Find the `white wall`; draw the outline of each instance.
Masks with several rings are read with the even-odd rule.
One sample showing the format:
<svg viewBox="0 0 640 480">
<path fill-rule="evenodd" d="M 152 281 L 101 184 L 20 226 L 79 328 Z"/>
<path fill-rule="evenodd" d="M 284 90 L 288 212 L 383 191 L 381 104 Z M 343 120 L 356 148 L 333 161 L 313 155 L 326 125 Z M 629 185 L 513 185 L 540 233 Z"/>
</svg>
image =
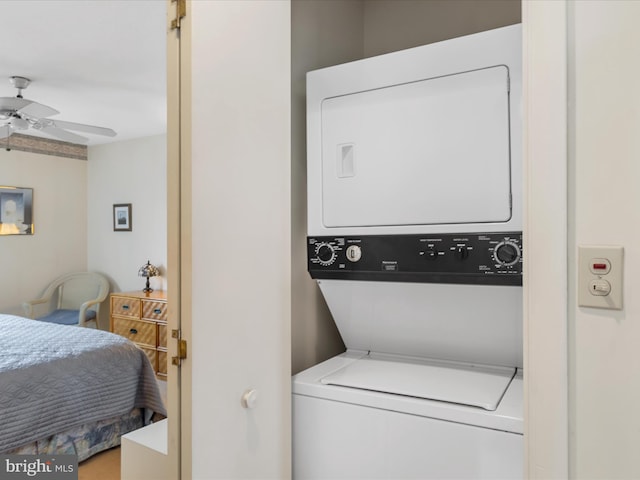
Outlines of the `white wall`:
<svg viewBox="0 0 640 480">
<path fill-rule="evenodd" d="M 571 2 L 569 12 L 569 53 L 570 133 L 570 168 L 569 195 L 572 208 L 570 224 L 570 289 L 571 344 L 572 474 L 573 478 L 640 478 L 640 461 L 638 450 L 640 383 L 638 373 L 640 366 L 640 283 L 635 277 L 640 261 L 640 91 L 637 86 L 640 75 L 640 32 L 637 21 L 640 17 L 640 2 L 618 1 L 596 1 L 592 2 Z M 618 244 L 624 247 L 624 309 L 619 311 L 578 308 L 576 304 L 576 251 L 577 245 Z"/>
<path fill-rule="evenodd" d="M 363 52 L 363 0 L 344 0 L 328 2 L 324 0 L 296 0 L 291 3 L 292 15 L 292 48 L 291 57 L 292 79 L 292 163 L 291 167 L 292 225 L 292 346 L 292 374 L 296 373 L 344 351 L 344 345 L 319 289 L 307 272 L 306 237 L 307 233 L 306 170 L 306 72 L 317 69 L 362 58 Z"/>
<path fill-rule="evenodd" d="M 521 0 L 515 0 L 378 0 L 364 0 L 364 53 L 367 57 L 432 43 L 439 41 L 519 23 L 521 16 Z"/>
<path fill-rule="evenodd" d="M 33 188 L 33 202 L 34 236 L 0 236 L 0 312 L 23 315 L 21 305 L 23 301 L 38 297 L 51 280 L 64 273 L 86 270 L 87 262 L 87 161 L 16 151 L 0 150 L 0 185 Z"/>
<path fill-rule="evenodd" d="M 192 230 L 184 233 L 183 242 L 191 240 L 192 266 L 192 333 L 190 352 L 192 367 L 192 470 L 194 479 L 283 479 L 290 476 L 290 320 L 291 316 L 290 89 L 290 6 L 288 1 L 229 1 L 191 2 L 192 42 L 191 60 L 192 122 Z M 243 409 L 239 401 L 245 389 L 257 389 L 257 403 L 254 409 Z"/>
<path fill-rule="evenodd" d="M 166 211 L 167 188 L 166 181 L 166 135 L 162 135 L 89 147 L 87 181 L 89 186 L 87 194 L 88 236 L 87 269 L 105 274 L 110 280 L 113 291 L 141 290 L 145 284 L 145 279 L 137 276 L 138 269 L 148 260 L 160 269 L 162 277 L 151 278 L 151 288 L 166 289 L 167 230 Z M 113 231 L 113 204 L 132 203 L 132 231 Z M 101 328 L 108 328 L 108 308 L 104 308 L 100 318 Z"/>
<path fill-rule="evenodd" d="M 529 239 L 526 292 L 528 297 L 529 390 L 526 394 L 529 418 L 528 453 L 530 478 L 625 479 L 640 478 L 637 448 L 640 419 L 636 412 L 640 396 L 637 374 L 640 363 L 640 301 L 634 274 L 640 259 L 640 193 L 638 189 L 640 146 L 640 94 L 635 83 L 640 73 L 640 37 L 636 21 L 640 16 L 639 2 L 615 1 L 578 2 L 550 0 L 525 2 L 525 58 L 529 66 L 526 106 L 529 198 L 527 231 Z M 620 311 L 577 307 L 577 246 L 604 244 L 624 246 L 624 308 Z"/>
</svg>

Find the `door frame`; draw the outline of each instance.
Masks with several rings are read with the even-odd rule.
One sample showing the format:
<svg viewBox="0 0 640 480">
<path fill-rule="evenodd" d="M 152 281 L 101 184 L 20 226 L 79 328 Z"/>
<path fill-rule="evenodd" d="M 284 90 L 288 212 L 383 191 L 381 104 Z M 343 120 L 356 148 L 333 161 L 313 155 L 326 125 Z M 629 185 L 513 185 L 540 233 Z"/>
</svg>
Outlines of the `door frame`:
<svg viewBox="0 0 640 480">
<path fill-rule="evenodd" d="M 525 226 L 524 320 L 525 384 L 525 476 L 529 478 L 569 478 L 568 345 L 568 251 L 567 62 L 567 0 L 523 0 L 523 90 Z M 168 284 L 170 329 L 179 326 L 183 338 L 190 342 L 191 248 L 190 150 L 191 114 L 190 70 L 190 21 L 187 15 L 183 20 L 178 39 L 168 42 L 168 159 L 167 163 L 168 213 Z M 181 472 L 181 478 L 191 478 L 191 409 L 181 407 L 189 405 L 191 397 L 191 364 L 188 357 L 180 369 L 170 365 L 170 371 L 180 382 L 180 388 L 169 382 L 169 457 L 172 471 Z M 169 342 L 169 357 L 177 355 L 176 342 Z M 172 0 L 167 0 L 168 12 L 172 10 Z M 170 421 L 178 416 L 182 422 Z"/>
<path fill-rule="evenodd" d="M 172 29 L 171 24 L 176 16 L 176 0 L 166 0 L 167 8 L 167 245 L 168 327 L 170 332 L 175 330 L 179 331 L 179 338 L 187 341 L 187 358 L 180 361 L 180 365 L 174 365 L 169 360 L 168 369 L 167 407 L 168 415 L 168 478 L 191 479 L 191 427 L 192 421 L 190 405 L 191 393 L 191 365 L 188 348 L 191 343 L 191 231 L 191 132 L 191 98 L 190 79 L 191 23 L 188 15 L 181 19 L 179 29 Z M 178 342 L 169 334 L 168 349 L 168 358 L 178 357 Z M 187 12 L 190 6 L 187 1 Z"/>
<path fill-rule="evenodd" d="M 568 207 L 567 70 L 567 0 L 524 0 L 522 4 L 523 36 L 524 216 L 525 263 L 524 268 L 524 353 L 525 479 L 569 478 L 569 413 L 568 324 L 569 250 Z"/>
</svg>

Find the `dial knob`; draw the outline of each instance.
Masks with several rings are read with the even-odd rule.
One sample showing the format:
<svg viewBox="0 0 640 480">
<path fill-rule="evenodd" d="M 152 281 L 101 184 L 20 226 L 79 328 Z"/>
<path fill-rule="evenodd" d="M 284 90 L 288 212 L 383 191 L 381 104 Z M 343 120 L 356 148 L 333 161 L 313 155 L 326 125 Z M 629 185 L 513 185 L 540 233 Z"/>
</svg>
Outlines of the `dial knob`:
<svg viewBox="0 0 640 480">
<path fill-rule="evenodd" d="M 456 247 L 455 252 L 455 257 L 460 260 L 464 260 L 465 259 L 469 256 L 469 252 L 467 247 L 463 245 L 460 245 Z"/>
<path fill-rule="evenodd" d="M 334 261 L 336 256 L 334 248 L 330 244 L 324 243 L 320 243 L 316 248 L 316 255 L 320 264 L 323 265 L 330 265 Z"/>
<path fill-rule="evenodd" d="M 494 254 L 495 259 L 499 264 L 508 266 L 515 264 L 519 260 L 520 256 L 520 251 L 518 246 L 514 243 L 505 241 L 497 245 L 495 249 Z"/>
<path fill-rule="evenodd" d="M 352 245 L 347 248 L 346 252 L 346 256 L 349 261 L 354 262 L 358 262 L 361 258 L 362 254 L 362 250 L 360 246 L 354 245 Z"/>
<path fill-rule="evenodd" d="M 425 257 L 430 260 L 434 260 L 437 259 L 438 254 L 438 250 L 434 247 L 428 247 L 426 251 L 425 252 Z"/>
</svg>

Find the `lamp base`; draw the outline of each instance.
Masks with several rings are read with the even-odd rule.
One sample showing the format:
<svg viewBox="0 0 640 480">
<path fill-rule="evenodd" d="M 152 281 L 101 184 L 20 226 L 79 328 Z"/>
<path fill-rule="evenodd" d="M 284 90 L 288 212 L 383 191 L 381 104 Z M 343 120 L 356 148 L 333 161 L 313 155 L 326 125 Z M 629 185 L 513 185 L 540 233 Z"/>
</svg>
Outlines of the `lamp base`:
<svg viewBox="0 0 640 480">
<path fill-rule="evenodd" d="M 152 290 L 154 289 L 150 288 L 150 284 L 149 277 L 146 277 L 146 285 L 144 289 L 142 291 L 146 293 L 149 293 L 154 291 Z"/>
</svg>

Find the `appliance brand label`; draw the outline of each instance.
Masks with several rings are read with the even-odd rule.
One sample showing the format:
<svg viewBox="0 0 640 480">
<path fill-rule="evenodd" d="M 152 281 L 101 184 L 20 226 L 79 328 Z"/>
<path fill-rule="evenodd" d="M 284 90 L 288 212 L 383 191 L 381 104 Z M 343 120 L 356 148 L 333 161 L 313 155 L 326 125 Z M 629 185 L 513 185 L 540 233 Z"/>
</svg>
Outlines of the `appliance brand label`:
<svg viewBox="0 0 640 480">
<path fill-rule="evenodd" d="M 381 270 L 386 271 L 398 271 L 398 262 L 396 261 L 382 261 L 381 268 Z"/>
</svg>

